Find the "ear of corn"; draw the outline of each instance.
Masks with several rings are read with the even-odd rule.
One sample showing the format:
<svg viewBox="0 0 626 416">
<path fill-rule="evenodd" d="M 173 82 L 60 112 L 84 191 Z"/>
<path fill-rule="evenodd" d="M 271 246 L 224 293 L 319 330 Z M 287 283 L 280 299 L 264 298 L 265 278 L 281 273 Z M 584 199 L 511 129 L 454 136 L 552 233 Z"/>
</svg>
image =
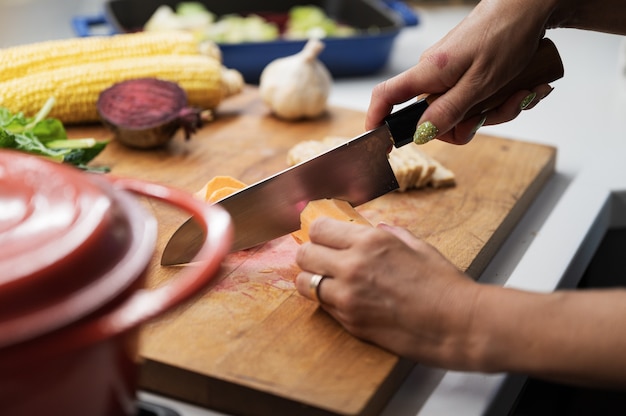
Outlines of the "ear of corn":
<svg viewBox="0 0 626 416">
<path fill-rule="evenodd" d="M 20 111 L 27 115 L 34 115 L 50 97 L 54 97 L 57 102 L 48 116 L 60 119 L 63 123 L 75 123 L 99 120 L 96 105 L 100 92 L 118 82 L 135 78 L 153 77 L 178 83 L 187 93 L 189 105 L 205 109 L 211 109 L 217 106 L 224 96 L 224 87 L 222 83 L 222 65 L 214 59 L 199 55 L 154 55 L 145 57 L 118 59 L 79 65 L 40 72 L 0 83 L 0 106 Z"/>
<path fill-rule="evenodd" d="M 41 42 L 0 49 L 0 81 L 4 81 L 34 73 L 61 68 L 65 68 L 86 63 L 105 62 L 113 59 L 128 58 L 161 54 L 190 55 L 196 55 L 200 53 L 199 43 L 192 33 L 183 31 L 172 31 L 168 32 L 142 32 L 109 36 L 64 39 Z"/>
<path fill-rule="evenodd" d="M 0 106 L 33 117 L 49 98 L 55 98 L 56 103 L 49 115 L 66 123 L 94 122 L 99 120 L 96 105 L 99 93 L 116 83 L 130 79 L 152 77 L 174 82 L 186 91 L 189 105 L 203 109 L 213 109 L 226 97 L 240 92 L 244 83 L 243 78 L 238 71 L 223 67 L 220 60 L 200 52 L 198 42 L 192 33 L 182 31 L 146 32 L 109 36 L 49 41 L 3 49 L 0 49 Z"/>
</svg>

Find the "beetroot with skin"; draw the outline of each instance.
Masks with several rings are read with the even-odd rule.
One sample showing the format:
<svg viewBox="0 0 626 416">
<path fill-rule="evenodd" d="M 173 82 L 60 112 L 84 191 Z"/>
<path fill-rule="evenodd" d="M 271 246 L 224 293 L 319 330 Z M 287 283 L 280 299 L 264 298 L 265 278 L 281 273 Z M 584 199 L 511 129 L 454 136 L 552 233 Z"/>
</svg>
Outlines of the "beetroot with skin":
<svg viewBox="0 0 626 416">
<path fill-rule="evenodd" d="M 163 146 L 172 138 L 178 129 L 182 127 L 185 132 L 185 139 L 189 139 L 194 132 L 202 125 L 201 111 L 187 106 L 187 96 L 184 90 L 176 83 L 154 78 L 140 78 L 124 81 L 116 84 L 103 91 L 100 95 L 97 104 L 98 111 L 104 125 L 114 133 L 116 139 L 130 147 L 148 149 Z"/>
</svg>

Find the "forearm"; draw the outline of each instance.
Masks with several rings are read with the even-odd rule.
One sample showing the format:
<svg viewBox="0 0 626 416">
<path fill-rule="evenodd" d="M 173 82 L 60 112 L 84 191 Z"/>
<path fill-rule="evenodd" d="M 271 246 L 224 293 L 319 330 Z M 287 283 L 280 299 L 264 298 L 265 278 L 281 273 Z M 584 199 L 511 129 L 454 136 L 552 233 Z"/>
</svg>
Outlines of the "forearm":
<svg viewBox="0 0 626 416">
<path fill-rule="evenodd" d="M 482 343 L 475 342 L 481 352 L 477 353 L 477 369 L 490 372 L 504 371 L 526 374 L 556 381 L 586 385 L 599 385 L 626 388 L 626 297 L 626 290 L 559 291 L 551 294 L 540 294 L 488 286 L 481 293 L 472 327 L 472 334 L 478 339 L 483 339 Z"/>
<path fill-rule="evenodd" d="M 561 27 L 582 29 L 626 35 L 626 6 L 623 0 L 561 0 L 552 15 L 548 23 L 548 27 L 552 28 Z"/>
</svg>

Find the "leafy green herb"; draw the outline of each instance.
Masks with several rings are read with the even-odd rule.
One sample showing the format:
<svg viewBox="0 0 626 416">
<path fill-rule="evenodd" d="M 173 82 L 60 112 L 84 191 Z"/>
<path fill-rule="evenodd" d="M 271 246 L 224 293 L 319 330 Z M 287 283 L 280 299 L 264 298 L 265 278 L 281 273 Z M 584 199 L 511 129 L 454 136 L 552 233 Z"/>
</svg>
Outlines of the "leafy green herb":
<svg viewBox="0 0 626 416">
<path fill-rule="evenodd" d="M 92 138 L 80 139 L 68 139 L 66 131 L 61 121 L 57 119 L 47 117 L 55 102 L 54 98 L 50 98 L 35 117 L 26 117 L 21 113 L 12 113 L 8 108 L 0 107 L 0 148 L 12 149 L 48 158 L 56 161 L 73 165 L 81 169 L 100 172 L 109 170 L 106 168 L 93 168 L 86 165 L 99 154 L 107 145 L 108 141 L 98 141 Z"/>
</svg>

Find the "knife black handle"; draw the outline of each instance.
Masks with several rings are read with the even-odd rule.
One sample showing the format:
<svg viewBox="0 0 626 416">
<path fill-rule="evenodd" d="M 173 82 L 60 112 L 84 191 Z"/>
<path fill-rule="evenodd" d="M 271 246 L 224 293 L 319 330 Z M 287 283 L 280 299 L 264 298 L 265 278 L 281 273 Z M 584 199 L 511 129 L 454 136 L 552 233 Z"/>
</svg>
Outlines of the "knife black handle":
<svg viewBox="0 0 626 416">
<path fill-rule="evenodd" d="M 412 142 L 415 131 L 416 131 L 417 123 L 421 116 L 429 105 L 425 97 L 416 102 L 396 111 L 385 118 L 385 122 L 394 140 L 394 146 L 398 148 Z"/>
<path fill-rule="evenodd" d="M 532 88 L 539 85 L 549 83 L 563 77 L 564 71 L 562 60 L 553 42 L 549 38 L 545 38 L 540 41 L 538 49 L 525 69 L 496 93 L 473 107 L 467 112 L 465 118 L 471 118 L 498 106 L 505 102 L 511 95 L 520 90 Z M 384 121 L 392 135 L 395 147 L 400 147 L 413 141 L 413 137 L 420 117 L 426 109 L 439 95 L 420 96 L 418 101 L 395 112 L 386 117 Z"/>
</svg>

